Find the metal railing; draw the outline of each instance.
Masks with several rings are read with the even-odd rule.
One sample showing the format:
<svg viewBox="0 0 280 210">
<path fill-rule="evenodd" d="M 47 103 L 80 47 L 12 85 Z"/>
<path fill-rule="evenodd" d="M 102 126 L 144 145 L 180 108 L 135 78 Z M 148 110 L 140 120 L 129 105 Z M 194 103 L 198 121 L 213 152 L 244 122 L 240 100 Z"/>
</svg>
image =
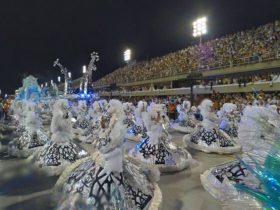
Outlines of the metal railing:
<svg viewBox="0 0 280 210">
<path fill-rule="evenodd" d="M 220 92 L 236 93 L 241 92 L 251 92 L 255 90 L 260 90 L 271 92 L 279 90 L 280 84 L 280 80 L 278 80 L 273 82 L 269 81 L 261 81 L 253 83 L 249 83 L 245 86 L 239 86 L 241 85 L 235 83 L 233 84 L 213 85 L 212 88 L 209 86 L 198 85 L 194 86 L 194 91 L 198 94 L 209 94 L 213 93 L 213 90 Z M 188 87 L 183 87 L 181 88 L 162 89 L 146 90 L 124 91 L 99 91 L 98 94 L 102 96 L 114 95 L 115 96 L 135 96 L 164 95 L 183 95 L 190 94 L 190 88 Z"/>
</svg>

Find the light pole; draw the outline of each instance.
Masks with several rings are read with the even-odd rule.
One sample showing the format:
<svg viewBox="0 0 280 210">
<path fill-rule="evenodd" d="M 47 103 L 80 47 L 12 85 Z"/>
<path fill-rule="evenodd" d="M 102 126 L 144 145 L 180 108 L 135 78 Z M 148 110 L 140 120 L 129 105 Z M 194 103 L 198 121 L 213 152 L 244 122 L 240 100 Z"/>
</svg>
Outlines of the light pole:
<svg viewBox="0 0 280 210">
<path fill-rule="evenodd" d="M 186 81 L 187 83 L 187 87 L 190 87 L 190 91 L 191 105 L 194 105 L 194 95 L 193 86 L 198 84 L 202 81 L 203 77 L 202 73 L 200 72 L 191 72 L 191 73 L 187 75 Z"/>
<path fill-rule="evenodd" d="M 97 62 L 99 61 L 99 56 L 97 52 L 93 52 L 92 54 L 91 52 L 91 59 L 87 67 L 85 66 L 83 66 L 83 75 L 84 73 L 82 80 L 80 84 L 80 91 L 82 91 L 82 88 L 84 82 L 84 94 L 87 94 L 88 84 L 89 82 L 91 85 L 92 79 L 92 72 L 97 70 L 96 63 Z"/>
<path fill-rule="evenodd" d="M 200 18 L 199 18 L 193 22 L 193 37 L 198 37 L 199 39 L 200 45 L 202 42 L 202 35 L 205 35 L 207 32 L 207 19 L 206 17 L 202 17 Z"/>
<path fill-rule="evenodd" d="M 128 64 L 131 60 L 131 55 L 132 53 L 130 49 L 129 48 L 125 50 L 124 53 L 124 61 Z"/>
<path fill-rule="evenodd" d="M 69 93 L 72 93 L 72 89 L 73 91 L 72 86 L 72 73 L 70 72 L 68 72 L 68 89 Z"/>
<path fill-rule="evenodd" d="M 81 93 L 83 90 L 83 89 L 84 75 L 86 71 L 86 67 L 85 64 L 82 68 L 82 71 L 83 75 L 81 79 L 80 84 L 79 92 Z"/>
<path fill-rule="evenodd" d="M 80 94 L 83 90 L 83 86 L 85 86 L 84 82 L 85 84 L 85 76 L 86 70 L 86 66 L 85 64 L 82 68 L 83 77 L 82 78 L 80 84 Z M 85 90 L 84 88 L 84 92 L 85 94 Z"/>
<path fill-rule="evenodd" d="M 67 95 L 68 89 L 68 69 L 62 65 L 59 61 L 59 59 L 57 59 L 54 63 L 53 65 L 54 67 L 57 66 L 59 67 L 61 72 L 64 76 L 65 81 L 64 86 L 64 95 Z"/>
</svg>

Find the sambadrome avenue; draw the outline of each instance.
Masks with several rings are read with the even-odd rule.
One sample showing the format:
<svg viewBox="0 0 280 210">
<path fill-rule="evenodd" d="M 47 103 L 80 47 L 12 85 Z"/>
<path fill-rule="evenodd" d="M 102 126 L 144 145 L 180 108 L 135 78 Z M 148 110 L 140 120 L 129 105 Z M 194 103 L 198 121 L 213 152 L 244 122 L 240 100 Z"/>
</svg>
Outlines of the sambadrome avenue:
<svg viewBox="0 0 280 210">
<path fill-rule="evenodd" d="M 101 0 L 48 0 L 5 0 L 0 5 L 0 210 L 280 210 L 280 0 L 140 0 L 119 0 L 115 1 Z"/>
</svg>

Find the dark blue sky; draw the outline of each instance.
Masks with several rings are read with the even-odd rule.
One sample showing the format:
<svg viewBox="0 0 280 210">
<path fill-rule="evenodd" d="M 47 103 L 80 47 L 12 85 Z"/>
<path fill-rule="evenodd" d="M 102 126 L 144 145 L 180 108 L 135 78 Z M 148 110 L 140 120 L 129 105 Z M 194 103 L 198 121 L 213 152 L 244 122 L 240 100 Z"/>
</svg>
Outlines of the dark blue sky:
<svg viewBox="0 0 280 210">
<path fill-rule="evenodd" d="M 90 54 L 93 50 L 99 52 L 100 58 L 97 71 L 93 77 L 98 78 L 123 65 L 123 50 L 129 46 L 133 51 L 133 57 L 139 61 L 168 53 L 192 45 L 197 41 L 192 38 L 192 22 L 197 16 L 206 15 L 209 23 L 207 39 L 213 38 L 263 24 L 280 18 L 280 0 L 274 0 L 97 0 L 7 0 L 0 3 L 0 88 L 5 92 L 13 93 L 14 89 L 21 85 L 21 80 L 24 74 L 33 74 L 44 80 L 56 79 L 59 74 L 58 70 L 54 70 L 52 66 L 54 60 L 59 57 L 61 61 L 77 78 L 82 72 L 81 66 L 89 62 Z"/>
</svg>

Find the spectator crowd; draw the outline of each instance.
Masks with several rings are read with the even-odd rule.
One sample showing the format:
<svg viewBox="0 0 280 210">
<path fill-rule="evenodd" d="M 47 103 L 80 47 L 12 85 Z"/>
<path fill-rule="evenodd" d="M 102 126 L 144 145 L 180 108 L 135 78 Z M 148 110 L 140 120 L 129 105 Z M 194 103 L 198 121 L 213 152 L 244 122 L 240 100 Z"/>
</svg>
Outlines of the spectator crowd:
<svg viewBox="0 0 280 210">
<path fill-rule="evenodd" d="M 223 94 L 214 91 L 211 95 L 206 97 L 211 99 L 214 105 L 213 108 L 217 111 L 222 107 L 224 103 L 232 103 L 236 104 L 239 109 L 241 110 L 247 105 L 268 106 L 272 105 L 276 105 L 279 115 L 280 113 L 280 93 L 276 93 L 268 94 L 264 93 L 261 89 L 261 91 L 248 93 L 243 93 Z M 124 102 L 132 102 L 136 107 L 139 100 L 145 100 L 148 104 L 155 103 L 165 104 L 167 109 L 167 113 L 171 119 L 175 119 L 178 114 L 176 109 L 177 105 L 182 104 L 184 100 L 190 100 L 189 96 L 145 96 L 141 97 L 123 97 L 125 98 L 119 97 L 118 99 Z M 193 105 L 198 106 L 205 96 L 200 97 L 195 99 Z"/>
<path fill-rule="evenodd" d="M 278 20 L 273 23 L 269 23 L 250 30 L 243 31 L 216 39 L 210 40 L 195 46 L 191 46 L 185 49 L 168 54 L 164 56 L 155 58 L 148 61 L 137 62 L 118 69 L 98 80 L 94 82 L 94 86 L 107 85 L 118 83 L 125 83 L 137 81 L 141 81 L 156 78 L 167 77 L 199 70 L 208 70 L 234 66 L 255 62 L 259 62 L 279 58 L 280 46 L 280 24 Z"/>
</svg>

